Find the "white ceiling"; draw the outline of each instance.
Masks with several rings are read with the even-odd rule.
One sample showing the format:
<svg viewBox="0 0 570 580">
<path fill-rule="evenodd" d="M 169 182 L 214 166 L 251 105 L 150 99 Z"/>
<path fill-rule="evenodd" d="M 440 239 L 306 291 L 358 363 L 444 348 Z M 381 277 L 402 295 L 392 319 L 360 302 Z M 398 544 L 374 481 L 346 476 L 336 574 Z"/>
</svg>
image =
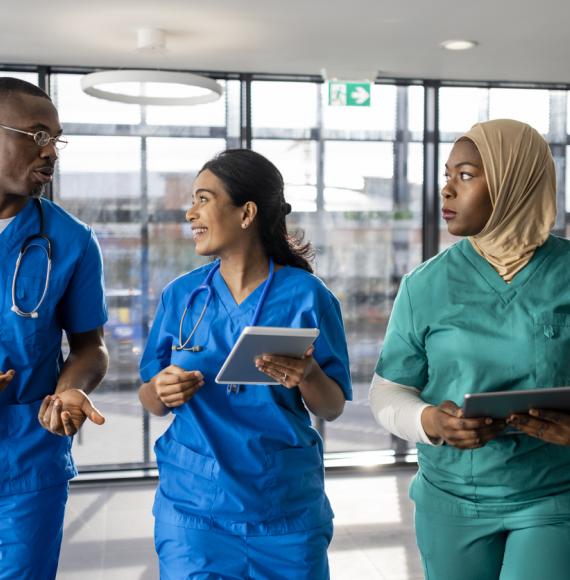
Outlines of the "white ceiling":
<svg viewBox="0 0 570 580">
<path fill-rule="evenodd" d="M 462 80 L 486 80 L 570 82 L 570 2 L 563 0 L 204 0 L 55 0 L 49 2 L 35 0 L 0 0 L 0 64 L 42 64 L 107 67 L 135 67 L 237 72 L 320 74 L 324 67 L 330 76 L 357 79 L 373 76 Z M 141 54 L 136 51 L 137 28 L 158 27 L 168 32 L 167 51 L 162 54 Z M 468 52 L 455 53 L 442 50 L 438 43 L 449 38 L 464 38 L 477 41 L 480 46 Z"/>
</svg>

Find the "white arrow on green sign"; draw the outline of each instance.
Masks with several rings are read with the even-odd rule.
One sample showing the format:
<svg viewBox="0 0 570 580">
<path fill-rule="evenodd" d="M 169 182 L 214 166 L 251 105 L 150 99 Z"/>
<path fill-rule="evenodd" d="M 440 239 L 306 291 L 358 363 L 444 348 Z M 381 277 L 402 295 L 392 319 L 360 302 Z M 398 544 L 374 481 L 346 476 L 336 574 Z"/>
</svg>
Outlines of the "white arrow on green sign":
<svg viewBox="0 0 570 580">
<path fill-rule="evenodd" d="M 329 81 L 329 105 L 334 106 L 358 106 L 362 107 L 371 105 L 371 92 L 370 83 L 362 82 L 349 82 Z"/>
</svg>

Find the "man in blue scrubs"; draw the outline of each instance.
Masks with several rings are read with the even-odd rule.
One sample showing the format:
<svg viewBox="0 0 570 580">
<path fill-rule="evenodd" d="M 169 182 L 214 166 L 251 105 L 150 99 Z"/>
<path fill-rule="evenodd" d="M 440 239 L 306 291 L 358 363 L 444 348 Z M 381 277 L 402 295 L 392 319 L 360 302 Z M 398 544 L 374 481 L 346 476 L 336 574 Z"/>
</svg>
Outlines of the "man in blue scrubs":
<svg viewBox="0 0 570 580">
<path fill-rule="evenodd" d="M 86 419 L 102 425 L 104 419 L 91 403 L 87 394 L 99 384 L 107 370 L 108 354 L 104 343 L 102 326 L 106 321 L 101 253 L 92 230 L 51 202 L 39 199 L 46 185 L 51 182 L 59 149 L 65 144 L 57 112 L 49 97 L 36 86 L 14 78 L 0 78 L 0 319 L 0 579 L 50 580 L 55 578 L 63 528 L 63 518 L 69 480 L 77 473 L 70 453 L 72 438 Z M 61 350 L 62 331 L 68 336 L 70 355 L 64 360 Z"/>
</svg>

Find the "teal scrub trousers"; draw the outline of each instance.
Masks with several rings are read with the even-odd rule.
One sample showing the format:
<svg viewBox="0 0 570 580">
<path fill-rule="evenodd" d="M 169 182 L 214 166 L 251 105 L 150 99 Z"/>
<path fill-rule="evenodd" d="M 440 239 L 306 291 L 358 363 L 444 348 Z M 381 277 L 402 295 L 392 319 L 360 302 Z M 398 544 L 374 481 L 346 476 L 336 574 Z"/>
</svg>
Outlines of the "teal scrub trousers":
<svg viewBox="0 0 570 580">
<path fill-rule="evenodd" d="M 541 516 L 524 514 L 524 510 L 515 514 L 511 513 L 495 517 L 470 517 L 428 513 L 417 510 L 415 515 L 417 540 L 426 580 L 570 580 L 570 517 L 566 514 Z"/>
</svg>

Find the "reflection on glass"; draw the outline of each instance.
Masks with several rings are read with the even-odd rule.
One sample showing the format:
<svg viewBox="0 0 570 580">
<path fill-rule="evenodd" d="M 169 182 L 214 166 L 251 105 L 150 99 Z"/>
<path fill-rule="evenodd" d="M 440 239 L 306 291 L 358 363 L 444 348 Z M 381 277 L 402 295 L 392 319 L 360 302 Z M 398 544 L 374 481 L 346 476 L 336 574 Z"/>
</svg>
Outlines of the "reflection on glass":
<svg viewBox="0 0 570 580">
<path fill-rule="evenodd" d="M 277 82 L 257 81 L 252 83 L 252 124 L 254 128 L 310 128 L 317 126 L 317 112 L 319 83 L 287 82 Z"/>
<path fill-rule="evenodd" d="M 394 168 L 393 147 L 391 143 L 344 141 L 326 141 L 325 146 L 325 208 L 329 211 L 392 211 L 393 207 L 392 181 Z"/>
<path fill-rule="evenodd" d="M 119 195 L 119 191 L 114 188 L 109 190 L 103 187 L 105 176 L 112 176 L 111 181 L 119 187 L 121 196 L 140 196 L 140 189 L 132 187 L 121 188 L 117 174 L 125 175 L 130 184 L 138 183 L 141 166 L 140 139 L 135 137 L 114 137 L 66 135 L 69 144 L 60 154 L 58 163 L 62 181 L 60 185 L 58 194 L 61 198 L 72 197 L 83 197 L 91 201 L 93 205 L 98 204 L 103 199 Z M 84 183 L 77 183 L 73 176 L 84 176 L 79 179 Z M 95 184 L 95 193 L 92 189 Z"/>
<path fill-rule="evenodd" d="M 413 132 L 423 132 L 424 128 L 424 88 L 421 86 L 414 86 L 408 86 L 408 129 Z"/>
<path fill-rule="evenodd" d="M 88 95 L 83 92 L 80 85 L 82 75 L 70 74 L 56 74 L 51 76 L 51 97 L 59 112 L 61 123 L 123 124 L 135 124 L 141 121 L 141 108 L 136 105 L 114 102 L 96 98 Z M 121 84 L 116 84 L 114 90 L 121 91 Z"/>
<path fill-rule="evenodd" d="M 267 140 L 255 139 L 252 145 L 254 150 L 265 156 L 277 166 L 283 175 L 285 186 L 285 197 L 292 207 L 292 211 L 316 211 L 316 143 L 306 140 Z"/>
<path fill-rule="evenodd" d="M 445 165 L 450 155 L 453 144 L 451 143 L 441 143 L 439 147 L 439 159 L 440 169 L 438 174 L 439 180 L 439 191 L 441 191 L 445 183 Z M 450 234 L 447 229 L 447 225 L 439 213 L 438 217 L 439 223 L 439 230 L 440 234 L 439 239 L 439 250 L 440 252 L 447 248 L 461 239 Z"/>
<path fill-rule="evenodd" d="M 162 125 L 200 127 L 220 127 L 225 126 L 226 100 L 225 90 L 226 86 L 225 81 L 216 81 L 224 88 L 224 92 L 219 99 L 211 103 L 193 106 L 150 106 L 146 108 L 146 123 L 152 125 Z M 180 96 L 185 96 L 181 88 L 177 92 L 177 86 L 159 86 L 159 90 L 154 92 L 152 96 L 159 96 L 176 97 L 180 91 Z"/>
<path fill-rule="evenodd" d="M 9 71 L 0 71 L 0 77 L 11 77 L 20 79 L 39 86 L 38 79 L 38 75 L 34 73 L 21 72 L 13 71 L 15 72 Z"/>
<path fill-rule="evenodd" d="M 567 214 L 570 214 L 570 162 L 569 164 L 570 156 L 570 147 L 566 147 L 566 165 L 565 188 L 565 199 L 566 201 L 565 210 Z"/>
<path fill-rule="evenodd" d="M 177 173 L 184 174 L 192 181 L 199 169 L 211 158 L 226 149 L 226 143 L 224 139 L 208 139 L 172 138 L 148 138 L 147 143 L 147 167 L 150 172 Z"/>
<path fill-rule="evenodd" d="M 62 154 L 54 190 L 56 202 L 93 227 L 97 235 L 104 258 L 106 293 L 109 316 L 105 329 L 105 337 L 110 356 L 110 367 L 104 382 L 94 394 L 95 403 L 107 417 L 107 424 L 104 430 L 87 424 L 75 440 L 75 454 L 78 465 L 84 468 L 91 466 L 117 466 L 143 462 L 142 413 L 135 394 L 138 383 L 138 364 L 143 342 L 141 276 L 141 228 L 138 222 L 141 195 L 140 160 L 140 139 L 128 137 L 81 137 L 72 138 L 73 144 Z M 127 432 L 134 436 L 124 437 Z"/>
<path fill-rule="evenodd" d="M 548 134 L 549 128 L 550 106 L 548 90 L 514 89 L 490 89 L 490 98 L 489 119 L 509 118 L 527 123 L 544 135 Z"/>
<path fill-rule="evenodd" d="M 488 107 L 488 89 L 476 88 L 454 87 L 442 87 L 439 93 L 439 129 L 441 133 L 465 133 L 471 126 L 480 121 L 487 120 L 489 116 Z"/>
</svg>

